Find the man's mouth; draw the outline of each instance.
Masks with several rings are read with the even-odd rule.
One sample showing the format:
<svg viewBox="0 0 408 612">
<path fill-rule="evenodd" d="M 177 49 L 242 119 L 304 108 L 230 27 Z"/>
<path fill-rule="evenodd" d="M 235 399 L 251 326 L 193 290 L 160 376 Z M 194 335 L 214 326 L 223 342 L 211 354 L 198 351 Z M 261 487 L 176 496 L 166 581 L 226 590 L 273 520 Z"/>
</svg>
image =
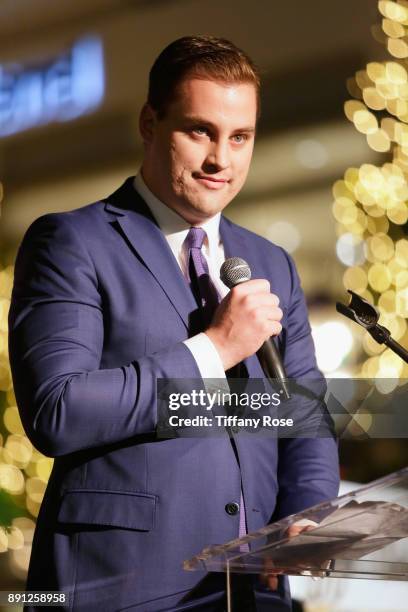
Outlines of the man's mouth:
<svg viewBox="0 0 408 612">
<path fill-rule="evenodd" d="M 193 174 L 193 177 L 206 187 L 210 189 L 214 189 L 215 190 L 220 189 L 229 182 L 229 179 L 199 174 Z"/>
</svg>

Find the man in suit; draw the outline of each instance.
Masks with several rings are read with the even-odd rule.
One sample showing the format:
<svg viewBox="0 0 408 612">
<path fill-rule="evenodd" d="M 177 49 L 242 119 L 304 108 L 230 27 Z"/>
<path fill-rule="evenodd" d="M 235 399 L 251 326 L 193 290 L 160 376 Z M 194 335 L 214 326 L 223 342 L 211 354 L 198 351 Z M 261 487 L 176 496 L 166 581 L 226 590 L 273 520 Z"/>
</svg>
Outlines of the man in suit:
<svg viewBox="0 0 408 612">
<path fill-rule="evenodd" d="M 268 337 L 277 336 L 288 377 L 318 376 L 304 298 L 293 261 L 283 249 L 230 222 L 221 213 L 244 184 L 250 164 L 259 109 L 259 77 L 251 60 L 230 42 L 210 37 L 184 37 L 169 45 L 156 60 L 150 74 L 149 93 L 139 121 L 145 151 L 141 171 L 105 200 L 65 213 L 49 214 L 37 219 L 27 231 L 17 257 L 10 315 L 10 356 L 17 400 L 26 432 L 38 450 L 56 459 L 38 519 L 26 588 L 34 590 L 64 590 L 70 599 L 63 609 L 149 612 L 193 610 L 213 612 L 225 609 L 223 575 L 183 571 L 182 563 L 209 544 L 225 542 L 338 494 L 337 446 L 333 438 L 283 439 L 249 436 L 162 439 L 157 436 L 156 384 L 157 378 L 223 378 L 226 371 L 241 363 L 250 379 L 264 376 L 255 353 Z M 290 603 L 285 581 L 280 581 L 274 593 L 254 577 L 248 588 L 256 593 L 256 600 L 243 604 L 242 610 L 290 610 Z M 227 292 L 219 279 L 219 265 L 230 255 L 247 259 L 254 279 Z M 194 314 L 205 312 L 207 298 L 199 293 L 205 275 L 215 296 L 223 297 L 208 321 L 196 326 Z"/>
</svg>

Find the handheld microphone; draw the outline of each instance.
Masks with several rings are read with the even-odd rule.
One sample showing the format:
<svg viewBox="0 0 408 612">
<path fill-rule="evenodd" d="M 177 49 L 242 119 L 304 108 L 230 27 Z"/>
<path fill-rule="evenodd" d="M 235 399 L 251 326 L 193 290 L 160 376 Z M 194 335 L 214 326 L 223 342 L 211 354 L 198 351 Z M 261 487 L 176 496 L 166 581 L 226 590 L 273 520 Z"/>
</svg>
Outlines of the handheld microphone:
<svg viewBox="0 0 408 612">
<path fill-rule="evenodd" d="M 290 399 L 290 394 L 288 388 L 288 379 L 278 350 L 272 338 L 268 338 L 257 352 L 258 357 L 263 370 L 266 377 L 277 379 L 281 387 L 283 393 L 286 399 Z M 233 257 L 225 260 L 220 269 L 220 277 L 223 283 L 230 289 L 239 284 L 251 280 L 251 271 L 249 265 L 244 259 L 237 257 Z"/>
</svg>

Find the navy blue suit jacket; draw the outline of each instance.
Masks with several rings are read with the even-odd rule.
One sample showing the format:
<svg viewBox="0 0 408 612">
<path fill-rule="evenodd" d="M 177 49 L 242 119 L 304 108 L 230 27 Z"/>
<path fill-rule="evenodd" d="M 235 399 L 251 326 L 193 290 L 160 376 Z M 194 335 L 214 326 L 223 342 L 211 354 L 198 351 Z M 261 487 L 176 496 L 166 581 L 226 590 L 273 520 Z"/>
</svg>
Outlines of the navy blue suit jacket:
<svg viewBox="0 0 408 612">
<path fill-rule="evenodd" d="M 239 501 L 242 480 L 249 532 L 262 527 L 274 517 L 284 517 L 337 494 L 338 478 L 337 445 L 332 438 L 277 440 L 260 436 L 235 437 L 238 458 L 228 437 L 159 440 L 156 436 L 156 378 L 200 378 L 196 362 L 183 342 L 191 333 L 189 318 L 197 304 L 163 235 L 129 179 L 108 199 L 67 213 L 49 214 L 37 219 L 27 231 L 17 257 L 10 315 L 10 357 L 17 400 L 26 433 L 39 451 L 56 458 L 37 524 L 28 579 L 28 589 L 67 589 L 71 595 L 70 610 L 132 610 L 146 612 L 183 609 L 189 593 L 206 575 L 182 570 L 182 562 L 209 544 L 219 544 L 238 536 L 239 515 L 230 516 L 224 508 L 230 501 Z M 280 346 L 288 376 L 318 376 L 304 298 L 294 264 L 284 250 L 221 217 L 220 230 L 226 256 L 240 256 L 249 262 L 254 278 L 267 278 L 280 300 L 284 315 Z M 245 361 L 250 378 L 263 376 L 255 355 Z"/>
</svg>

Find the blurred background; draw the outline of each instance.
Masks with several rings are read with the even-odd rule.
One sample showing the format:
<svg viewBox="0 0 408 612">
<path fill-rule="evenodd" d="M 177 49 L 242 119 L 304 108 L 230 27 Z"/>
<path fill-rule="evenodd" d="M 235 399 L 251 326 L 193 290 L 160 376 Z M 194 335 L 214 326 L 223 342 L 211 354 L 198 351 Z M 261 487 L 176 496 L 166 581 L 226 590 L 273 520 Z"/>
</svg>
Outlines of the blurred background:
<svg viewBox="0 0 408 612">
<path fill-rule="evenodd" d="M 207 33 L 231 39 L 254 59 L 263 73 L 262 112 L 251 171 L 246 186 L 226 212 L 231 219 L 285 247 L 295 258 L 308 302 L 319 364 L 327 377 L 392 379 L 391 388 L 407 378 L 408 368 L 368 338 L 362 330 L 336 313 L 335 300 L 347 301 L 345 287 L 353 289 L 380 308 L 382 320 L 404 346 L 408 346 L 406 319 L 408 315 L 408 243 L 406 239 L 408 139 L 404 126 L 408 122 L 406 61 L 408 13 L 405 2 L 358 0 L 351 2 L 257 0 L 256 4 L 238 0 L 84 0 L 80 3 L 66 0 L 0 0 L 0 197 L 2 209 L 0 232 L 0 523 L 13 525 L 7 532 L 0 528 L 0 589 L 22 589 L 27 569 L 33 530 L 53 461 L 34 450 L 21 428 L 11 381 L 7 355 L 7 319 L 15 255 L 25 230 L 35 218 L 47 212 L 71 210 L 111 194 L 127 177 L 136 173 L 141 159 L 141 142 L 138 132 L 138 114 L 145 99 L 149 67 L 164 46 L 182 35 Z M 408 465 L 406 439 L 368 439 L 364 419 L 353 423 L 340 442 L 341 470 L 346 487 L 369 481 Z M 346 605 L 337 592 L 323 610 L 400 610 L 398 599 L 384 608 L 368 604 L 368 588 L 342 580 L 341 594 L 350 592 Z M 306 597 L 304 587 L 299 587 L 299 598 Z M 394 583 L 389 592 L 400 593 Z"/>
</svg>

